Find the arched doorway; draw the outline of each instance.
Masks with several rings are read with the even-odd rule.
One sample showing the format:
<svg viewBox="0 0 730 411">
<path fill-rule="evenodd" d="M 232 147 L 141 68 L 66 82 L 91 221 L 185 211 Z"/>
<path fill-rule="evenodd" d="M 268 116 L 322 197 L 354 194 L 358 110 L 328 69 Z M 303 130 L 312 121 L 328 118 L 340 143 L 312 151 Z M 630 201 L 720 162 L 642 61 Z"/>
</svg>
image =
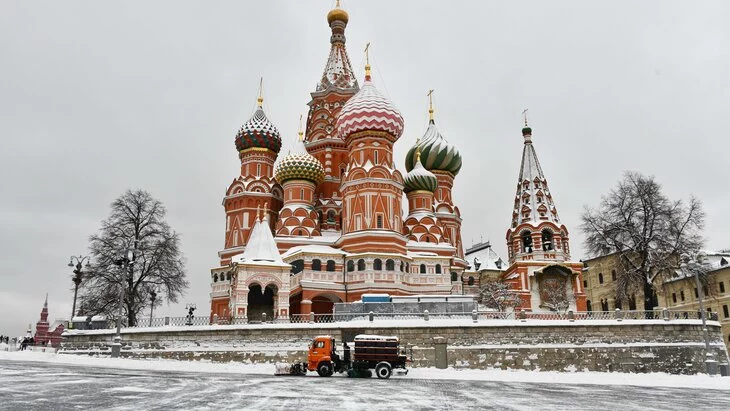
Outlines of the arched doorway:
<svg viewBox="0 0 730 411">
<path fill-rule="evenodd" d="M 272 284 L 267 285 L 264 289 L 260 284 L 255 283 L 249 286 L 248 299 L 248 321 L 260 321 L 262 318 L 262 314 L 265 313 L 268 321 L 274 318 L 275 306 L 275 302 L 278 294 L 278 290 L 276 286 Z"/>
<path fill-rule="evenodd" d="M 312 312 L 316 314 L 333 314 L 334 304 L 343 301 L 335 295 L 323 294 L 312 298 Z"/>
</svg>

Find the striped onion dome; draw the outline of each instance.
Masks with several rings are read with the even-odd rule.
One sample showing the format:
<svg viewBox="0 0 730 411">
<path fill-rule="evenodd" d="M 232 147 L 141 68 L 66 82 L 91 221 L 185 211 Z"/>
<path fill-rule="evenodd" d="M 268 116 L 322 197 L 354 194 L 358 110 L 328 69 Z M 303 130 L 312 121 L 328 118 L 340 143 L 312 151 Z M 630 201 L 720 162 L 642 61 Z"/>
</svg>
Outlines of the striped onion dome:
<svg viewBox="0 0 730 411">
<path fill-rule="evenodd" d="M 239 152 L 251 148 L 265 148 L 277 153 L 280 151 L 282 143 L 278 129 L 269 121 L 260 104 L 250 119 L 242 125 L 235 138 L 235 145 Z"/>
<path fill-rule="evenodd" d="M 377 131 L 386 132 L 398 139 L 403 132 L 404 122 L 402 115 L 388 99 L 380 94 L 367 75 L 366 80 L 359 92 L 349 99 L 340 112 L 336 124 L 337 131 L 342 139 L 346 140 L 352 134 L 361 131 Z"/>
<path fill-rule="evenodd" d="M 288 180 L 307 180 L 312 182 L 317 186 L 323 182 L 325 174 L 325 170 L 319 160 L 305 152 L 299 152 L 297 153 L 291 153 L 284 157 L 277 165 L 275 169 L 275 174 L 277 181 L 281 184 Z"/>
<path fill-rule="evenodd" d="M 438 183 L 437 177 L 425 168 L 423 166 L 419 158 L 417 158 L 415 166 L 410 172 L 408 172 L 404 178 L 404 190 L 406 193 L 418 190 L 424 190 L 432 192 L 436 190 Z"/>
<path fill-rule="evenodd" d="M 420 156 L 421 162 L 426 169 L 432 171 L 436 170 L 443 171 L 447 171 L 456 177 L 462 166 L 462 159 L 460 154 L 456 147 L 450 144 L 445 140 L 436 127 L 434 121 L 430 120 L 429 125 L 423 137 L 408 152 L 406 156 L 406 169 L 409 171 L 415 168 L 415 164 L 417 160 L 417 152 L 420 151 Z"/>
</svg>

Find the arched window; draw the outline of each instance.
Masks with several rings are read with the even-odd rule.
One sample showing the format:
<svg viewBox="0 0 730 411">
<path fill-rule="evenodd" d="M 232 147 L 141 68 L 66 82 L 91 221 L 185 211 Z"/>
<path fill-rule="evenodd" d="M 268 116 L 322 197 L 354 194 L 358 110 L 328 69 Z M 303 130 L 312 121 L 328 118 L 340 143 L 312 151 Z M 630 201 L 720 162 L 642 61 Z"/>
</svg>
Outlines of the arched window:
<svg viewBox="0 0 730 411">
<path fill-rule="evenodd" d="M 304 270 L 304 260 L 299 259 L 291 263 L 292 268 L 291 271 L 292 274 L 296 274 Z"/>
<path fill-rule="evenodd" d="M 354 261 L 351 260 L 347 262 L 347 271 L 350 272 L 354 271 L 355 270 L 355 266 Z"/>
<path fill-rule="evenodd" d="M 474 277 L 472 276 L 471 275 L 468 279 L 468 284 L 469 286 L 473 286 L 475 281 Z"/>
<path fill-rule="evenodd" d="M 321 260 L 317 259 L 313 259 L 315 260 L 312 260 L 312 270 L 315 271 L 321 271 Z"/>
<path fill-rule="evenodd" d="M 389 271 L 394 271 L 394 264 L 395 264 L 394 260 L 390 259 L 389 259 L 387 260 L 386 261 L 386 270 Z"/>
<path fill-rule="evenodd" d="M 378 259 L 375 259 L 373 263 L 373 269 L 378 271 L 382 270 L 382 260 Z"/>
<path fill-rule="evenodd" d="M 409 268 L 410 269 L 409 263 L 406 263 L 405 266 L 405 272 L 410 272 Z"/>
<path fill-rule="evenodd" d="M 336 264 L 334 260 L 329 260 L 327 261 L 326 270 L 329 272 L 334 272 Z"/>
<path fill-rule="evenodd" d="M 617 275 L 616 276 L 616 272 L 617 271 L 613 270 L 611 272 L 611 277 L 612 281 L 616 281 Z"/>
<path fill-rule="evenodd" d="M 327 213 L 327 222 L 330 223 L 335 223 L 335 211 L 333 210 L 329 210 Z"/>
<path fill-rule="evenodd" d="M 458 274 L 455 272 L 451 272 L 451 281 L 453 282 L 458 281 Z"/>
<path fill-rule="evenodd" d="M 523 231 L 521 235 L 522 243 L 522 252 L 525 252 L 530 253 L 533 251 L 532 244 L 532 240 L 531 233 L 528 231 Z"/>
<path fill-rule="evenodd" d="M 357 264 L 358 270 L 359 271 L 365 271 L 366 267 L 364 259 L 359 259 Z"/>
<path fill-rule="evenodd" d="M 599 284 L 603 284 L 604 282 L 603 274 L 601 273 L 598 274 Z"/>
<path fill-rule="evenodd" d="M 441 274 L 442 272 L 441 265 L 439 264 L 438 263 L 435 267 L 435 273 L 437 274 Z"/>
<path fill-rule="evenodd" d="M 547 229 L 542 231 L 542 245 L 543 251 L 549 251 L 553 250 L 554 246 L 553 241 L 553 233 Z"/>
<path fill-rule="evenodd" d="M 226 280 L 229 281 L 231 280 L 231 274 L 230 272 L 226 274 Z"/>
<path fill-rule="evenodd" d="M 426 266 L 425 264 L 421 264 L 420 267 L 420 272 L 421 274 L 425 274 L 426 272 Z"/>
<path fill-rule="evenodd" d="M 214 282 L 218 282 L 218 274 L 214 274 L 213 280 Z"/>
<path fill-rule="evenodd" d="M 587 300 L 586 304 L 587 306 L 587 311 L 589 312 L 593 311 L 592 310 L 591 300 Z"/>
<path fill-rule="evenodd" d="M 400 267 L 400 271 L 403 272 L 404 270 L 404 262 L 401 261 Z"/>
</svg>

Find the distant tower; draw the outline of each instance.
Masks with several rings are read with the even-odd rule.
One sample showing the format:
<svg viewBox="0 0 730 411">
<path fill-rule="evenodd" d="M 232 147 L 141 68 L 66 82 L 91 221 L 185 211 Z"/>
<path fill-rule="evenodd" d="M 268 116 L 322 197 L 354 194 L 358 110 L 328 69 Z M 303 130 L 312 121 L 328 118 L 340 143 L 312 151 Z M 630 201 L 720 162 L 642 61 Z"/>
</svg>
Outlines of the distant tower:
<svg viewBox="0 0 730 411">
<path fill-rule="evenodd" d="M 432 97 L 432 91 L 429 91 L 429 124 L 424 136 L 407 152 L 405 164 L 408 171 L 414 170 L 419 152 L 420 152 L 420 160 L 424 168 L 433 173 L 438 178 L 438 187 L 435 193 L 435 213 L 436 217 L 444 229 L 444 236 L 449 243 L 456 248 L 456 257 L 455 264 L 466 267 L 461 236 L 461 218 L 459 209 L 454 203 L 452 197 L 452 190 L 455 178 L 462 166 L 462 158 L 456 147 L 448 143 L 438 130 L 435 124 Z"/>
<path fill-rule="evenodd" d="M 532 130 L 528 125 L 525 117 L 525 125 L 522 131 L 524 146 L 514 201 L 511 226 L 507 231 L 506 236 L 510 267 L 505 271 L 505 276 L 521 294 L 523 308 L 530 308 L 534 311 L 545 310 L 553 310 L 558 296 L 563 290 L 573 310 L 585 311 L 585 296 L 581 280 L 582 263 L 570 261 L 569 235 L 567 227 L 561 223 L 553 197 L 537 157 L 532 140 Z"/>
<path fill-rule="evenodd" d="M 346 144 L 339 136 L 336 129 L 336 121 L 342 108 L 349 99 L 359 91 L 358 83 L 353 71 L 345 46 L 345 29 L 349 20 L 347 12 L 340 8 L 338 0 L 337 6 L 328 13 L 327 20 L 332 32 L 330 39 L 331 47 L 324 71 L 315 91 L 311 93 L 311 98 L 306 125 L 305 147 L 324 167 L 325 175 L 323 181 L 316 189 L 317 201 L 314 208 L 322 216 L 321 229 L 339 231 L 341 227 L 341 200 L 340 185 L 349 160 Z"/>
<path fill-rule="evenodd" d="M 354 253 L 372 251 L 379 252 L 406 253 L 406 240 L 402 233 L 402 219 L 401 203 L 403 191 L 403 177 L 395 167 L 393 159 L 393 146 L 403 132 L 404 121 L 400 113 L 387 98 L 381 95 L 372 82 L 369 62 L 366 62 L 364 83 L 362 89 L 345 104 L 337 120 L 337 131 L 347 147 L 349 155 L 345 177 L 341 184 L 342 199 L 342 236 L 337 243 L 343 250 Z"/>
<path fill-rule="evenodd" d="M 241 161 L 240 175 L 230 185 L 223 200 L 223 205 L 226 211 L 225 249 L 219 252 L 222 265 L 227 265 L 232 255 L 242 252 L 257 217 L 257 209 L 263 209 L 265 203 L 269 205 L 269 220 L 274 220 L 282 204 L 283 193 L 281 188 L 274 179 L 274 164 L 281 147 L 281 138 L 278 130 L 268 119 L 263 109 L 263 92 L 260 86 L 257 107 L 252 116 L 240 129 L 235 138 L 235 145 Z"/>
<path fill-rule="evenodd" d="M 36 344 L 45 344 L 48 340 L 48 334 L 50 325 L 48 321 L 48 294 L 46 294 L 45 301 L 42 309 L 40 315 L 40 320 L 36 324 L 36 330 L 34 340 Z"/>
</svg>

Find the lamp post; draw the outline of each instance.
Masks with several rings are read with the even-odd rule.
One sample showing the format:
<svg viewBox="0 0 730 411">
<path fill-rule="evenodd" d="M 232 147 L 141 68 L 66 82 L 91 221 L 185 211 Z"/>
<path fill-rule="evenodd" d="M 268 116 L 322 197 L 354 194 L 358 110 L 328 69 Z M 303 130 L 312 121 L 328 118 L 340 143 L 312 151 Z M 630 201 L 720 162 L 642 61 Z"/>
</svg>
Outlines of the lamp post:
<svg viewBox="0 0 730 411">
<path fill-rule="evenodd" d="M 705 259 L 706 255 L 704 252 L 700 252 L 693 256 L 684 256 L 681 266 L 683 270 L 687 269 L 694 275 L 695 283 L 698 295 L 700 315 L 702 323 L 702 329 L 705 347 L 705 366 L 707 374 L 712 375 L 716 374 L 717 363 L 714 354 L 710 348 L 709 334 L 706 323 L 707 318 L 707 314 L 704 308 L 704 292 L 699 277 L 700 273 L 706 271 Z"/>
<path fill-rule="evenodd" d="M 196 309 L 196 305 L 193 303 L 188 303 L 186 306 L 187 311 L 188 309 L 187 320 L 186 325 L 192 325 L 193 323 L 194 314 L 193 313 Z"/>
<path fill-rule="evenodd" d="M 154 288 L 150 288 L 149 292 L 151 303 L 150 314 L 149 325 L 147 326 L 151 327 L 152 325 L 153 314 L 154 306 L 155 301 L 157 296 L 157 292 L 155 288 L 153 287 Z"/>
<path fill-rule="evenodd" d="M 121 344 L 121 320 L 123 309 L 123 304 L 125 292 L 124 285 L 125 276 L 131 278 L 133 274 L 134 256 L 135 250 L 128 250 L 125 255 L 115 260 L 114 264 L 120 268 L 122 275 L 120 278 L 120 294 L 117 318 L 116 321 L 116 334 L 112 345 L 111 358 L 117 358 L 120 356 Z"/>
<path fill-rule="evenodd" d="M 68 266 L 70 267 L 74 267 L 72 280 L 75 286 L 73 302 L 72 309 L 72 314 L 69 323 L 72 328 L 73 318 L 76 314 L 76 306 L 78 289 L 82 281 L 83 274 L 82 270 L 84 262 L 87 269 L 90 267 L 90 257 L 86 256 L 71 256 Z"/>
</svg>

